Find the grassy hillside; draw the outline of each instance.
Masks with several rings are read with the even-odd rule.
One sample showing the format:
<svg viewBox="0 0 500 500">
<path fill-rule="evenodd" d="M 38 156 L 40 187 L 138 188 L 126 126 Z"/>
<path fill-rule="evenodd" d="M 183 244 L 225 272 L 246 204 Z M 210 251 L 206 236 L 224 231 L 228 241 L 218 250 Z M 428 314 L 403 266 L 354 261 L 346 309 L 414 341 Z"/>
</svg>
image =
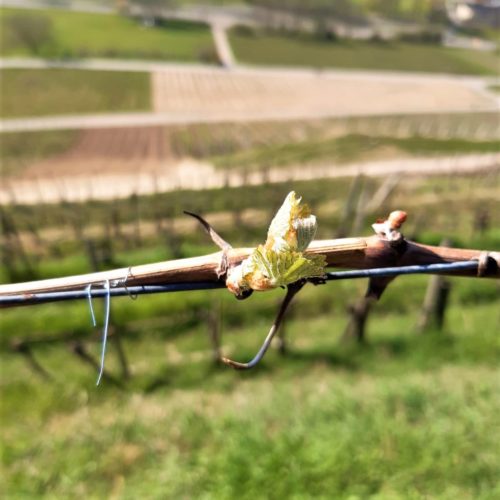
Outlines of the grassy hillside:
<svg viewBox="0 0 500 500">
<path fill-rule="evenodd" d="M 316 287 L 308 286 L 299 295 L 286 326 L 289 352 L 281 357 L 273 348 L 255 371 L 244 373 L 213 365 L 206 319 L 211 314 L 220 324 L 224 353 L 243 361 L 253 356 L 270 324 L 283 291 L 256 294 L 240 303 L 224 290 L 112 299 L 111 326 L 122 339 L 132 377 L 115 385 L 107 379 L 96 389 L 96 371 L 72 353 L 78 339 L 95 359 L 99 356 L 103 301 L 94 300 L 98 326 L 93 329 L 86 301 L 4 310 L 0 316 L 0 360 L 2 368 L 0 408 L 4 497 L 13 498 L 331 498 L 384 498 L 492 499 L 500 494 L 497 470 L 500 466 L 498 416 L 500 401 L 498 390 L 500 343 L 498 332 L 498 281 L 453 278 L 444 331 L 417 332 L 415 328 L 428 281 L 427 276 L 406 276 L 393 281 L 369 320 L 366 346 L 339 342 L 347 322 L 346 308 L 364 292 L 366 281 L 344 281 Z M 125 266 L 171 258 L 171 238 L 178 238 L 180 254 L 185 257 L 214 251 L 203 230 L 186 228 L 177 216 L 182 208 L 205 213 L 227 239 L 236 245 L 250 245 L 262 241 L 272 210 L 292 186 L 310 203 L 319 219 L 319 238 L 333 237 L 352 182 L 346 179 L 200 192 L 176 192 L 145 198 L 81 205 L 18 207 L 6 211 L 16 222 L 27 253 L 34 256 L 39 278 L 89 271 L 83 243 L 74 239 L 72 223 L 80 219 L 83 232 L 94 242 L 108 233 L 113 214 L 122 221 L 121 234 L 111 237 L 115 261 L 107 264 Z M 448 176 L 430 179 L 406 178 L 380 210 L 368 216 L 360 233 L 367 234 L 372 219 L 398 207 L 409 211 L 406 233 L 431 244 L 448 235 L 456 245 L 492 249 L 499 248 L 497 197 L 499 176 L 493 172 L 467 177 Z M 32 354 L 53 379 L 44 380 L 13 347 L 15 339 L 31 339 Z M 105 368 L 115 377 L 121 377 L 117 345 L 110 340 Z M 481 232 L 473 221 L 477 210 L 489 210 L 490 226 Z M 28 244 L 29 223 L 38 229 L 38 245 Z M 366 179 L 369 195 L 379 189 L 380 180 Z M 226 211 L 253 209 L 238 219 Z M 140 243 L 136 238 L 136 215 L 141 214 Z M 164 218 L 162 231 L 153 220 L 160 214 Z"/>
<path fill-rule="evenodd" d="M 1 71 L 2 85 L 0 91 L 1 104 L 0 109 L 3 117 L 13 117 L 120 111 L 143 111 L 150 110 L 150 79 L 148 74 L 135 72 L 95 71 L 84 71 L 64 69 L 31 70 L 27 69 L 10 69 Z"/>
<path fill-rule="evenodd" d="M 417 155 L 461 154 L 497 151 L 497 144 L 494 140 L 498 131 L 498 121 L 496 113 L 468 113 L 460 114 L 379 116 L 305 121 L 307 122 L 243 123 L 201 124 L 185 126 L 163 126 L 159 142 L 168 152 L 168 161 L 177 162 L 184 158 L 196 158 L 211 162 L 218 167 L 232 169 L 260 169 L 267 166 L 295 166 L 301 162 L 331 162 L 340 163 L 364 160 L 387 159 Z M 84 140 L 84 132 L 79 131 L 6 132 L 0 136 L 2 147 L 3 173 L 8 175 L 19 174 L 34 161 L 55 155 Z M 108 159 L 116 153 L 116 145 L 129 140 L 124 135 L 124 129 L 115 129 L 109 141 L 115 145 L 115 150 L 110 145 Z M 156 140 L 155 129 L 144 127 L 137 130 Z M 89 149 L 78 152 L 80 159 L 85 161 L 95 151 Z M 123 78 L 123 84 L 129 84 L 128 78 Z M 107 152 L 105 147 L 99 154 L 103 155 Z M 47 105 L 47 113 L 53 112 Z M 73 105 L 68 98 L 67 106 Z"/>
<path fill-rule="evenodd" d="M 497 473 L 500 462 L 496 443 L 500 437 L 496 423 L 500 405 L 497 387 L 500 347 L 497 334 L 498 302 L 471 301 L 470 297 L 495 294 L 495 283 L 455 279 L 446 333 L 432 332 L 419 336 L 413 330 L 424 291 L 425 278 L 406 277 L 395 283 L 370 321 L 368 347 L 338 344 L 345 320 L 342 303 L 361 294 L 361 283 L 335 284 L 319 289 L 309 288 L 297 302 L 294 321 L 287 326 L 291 351 L 285 358 L 271 351 L 260 368 L 247 374 L 211 365 L 205 325 L 188 326 L 181 311 L 214 308 L 223 296 L 224 351 L 239 359 L 249 359 L 263 336 L 280 293 L 264 294 L 239 304 L 225 292 L 112 300 L 112 324 L 128 336 L 124 343 L 133 375 L 124 392 L 108 381 L 95 388 L 95 372 L 71 354 L 65 345 L 46 344 L 34 351 L 37 358 L 55 379 L 46 382 L 30 370 L 20 355 L 2 353 L 1 411 L 5 494 L 9 497 L 65 498 L 69 496 L 135 498 L 212 497 L 216 498 L 351 497 L 408 498 L 494 498 L 499 492 Z M 19 336 L 49 328 L 52 333 L 78 330 L 96 341 L 100 331 L 91 328 L 87 305 L 78 304 L 40 306 L 29 311 L 2 312 L 2 331 L 16 331 Z M 119 374 L 115 349 L 110 343 L 106 367 L 112 373 Z M 92 341 L 88 350 L 97 357 L 100 344 Z"/>
<path fill-rule="evenodd" d="M 120 15 L 108 15 L 54 10 L 32 11 L 24 9 L 1 8 L 0 13 L 0 24 L 3 32 L 2 55 L 39 55 L 45 57 L 105 57 L 161 59 L 179 61 L 194 61 L 213 57 L 213 46 L 210 32 L 207 26 L 183 22 L 171 21 L 162 26 L 149 28 L 142 26 L 140 22 Z M 21 16 L 28 16 L 47 20 L 49 25 L 49 38 L 37 48 L 36 53 L 13 33 L 11 18 Z"/>
<path fill-rule="evenodd" d="M 407 156 L 444 155 L 489 152 L 496 152 L 498 148 L 498 141 L 470 141 L 458 139 L 450 140 L 429 139 L 420 137 L 403 138 L 381 137 L 352 134 L 339 137 L 335 139 L 309 140 L 301 142 L 257 147 L 227 155 L 214 157 L 214 162 L 218 167 L 227 168 L 255 169 L 264 166 L 286 166 L 323 161 L 338 164 L 359 161 L 372 161 L 378 159 L 389 159 Z"/>
<path fill-rule="evenodd" d="M 267 34 L 247 35 L 237 31 L 232 31 L 230 38 L 237 59 L 243 63 L 271 65 L 325 67 L 353 69 L 388 70 L 467 74 L 496 74 L 498 67 L 498 59 L 497 54 L 446 48 L 437 45 L 395 42 L 379 43 L 355 41 L 344 41 L 332 42 L 322 41 L 307 35 L 284 36 Z"/>
<path fill-rule="evenodd" d="M 2 166 L 1 170 L 2 176 L 7 176 L 19 173 L 28 165 L 32 162 L 56 155 L 65 151 L 73 144 L 77 134 L 73 131 L 51 131 L 18 133 L 4 133 L 0 134 L 0 138 Z"/>
</svg>

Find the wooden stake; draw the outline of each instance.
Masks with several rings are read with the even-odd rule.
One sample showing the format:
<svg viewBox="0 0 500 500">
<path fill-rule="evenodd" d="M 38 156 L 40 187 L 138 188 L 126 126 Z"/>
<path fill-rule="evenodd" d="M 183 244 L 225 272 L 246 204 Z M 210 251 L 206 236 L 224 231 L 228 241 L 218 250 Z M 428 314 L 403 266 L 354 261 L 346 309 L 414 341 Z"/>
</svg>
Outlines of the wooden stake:
<svg viewBox="0 0 500 500">
<path fill-rule="evenodd" d="M 435 275 L 430 278 L 424 302 L 418 324 L 418 330 L 422 332 L 430 328 L 431 325 L 435 325 L 438 330 L 442 330 L 444 323 L 445 314 L 451 287 L 449 280 L 442 276 Z"/>
<path fill-rule="evenodd" d="M 354 304 L 348 306 L 349 322 L 341 338 L 343 342 L 353 339 L 360 343 L 366 342 L 366 326 L 369 314 L 374 304 L 377 300 L 374 296 L 365 296 L 360 299 Z"/>
<path fill-rule="evenodd" d="M 418 331 L 422 332 L 428 329 L 433 325 L 439 330 L 443 329 L 445 314 L 449 296 L 451 289 L 451 282 L 443 276 L 439 275 L 435 275 L 430 277 L 417 327 Z M 448 246 L 452 243 L 446 238 L 442 243 L 443 246 Z"/>
</svg>

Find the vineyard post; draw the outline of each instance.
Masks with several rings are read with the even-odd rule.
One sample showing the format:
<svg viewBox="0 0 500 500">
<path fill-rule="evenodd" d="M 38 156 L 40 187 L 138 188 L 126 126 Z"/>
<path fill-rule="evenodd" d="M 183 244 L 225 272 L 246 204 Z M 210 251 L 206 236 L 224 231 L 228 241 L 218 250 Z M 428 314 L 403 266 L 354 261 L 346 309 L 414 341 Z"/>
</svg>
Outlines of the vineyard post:
<svg viewBox="0 0 500 500">
<path fill-rule="evenodd" d="M 442 330 L 444 323 L 446 310 L 452 285 L 446 277 L 439 275 L 434 275 L 429 278 L 429 282 L 427 288 L 417 327 L 418 331 L 422 332 L 430 328 L 431 326 L 435 326 L 438 330 Z M 440 244 L 444 247 L 451 245 L 450 239 L 444 238 Z"/>
</svg>

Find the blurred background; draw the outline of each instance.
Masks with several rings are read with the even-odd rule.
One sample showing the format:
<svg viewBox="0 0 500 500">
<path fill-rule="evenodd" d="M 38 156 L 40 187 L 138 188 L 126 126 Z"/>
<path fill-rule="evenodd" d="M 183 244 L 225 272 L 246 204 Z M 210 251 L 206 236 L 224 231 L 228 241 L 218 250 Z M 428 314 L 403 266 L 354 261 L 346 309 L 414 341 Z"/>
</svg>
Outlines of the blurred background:
<svg viewBox="0 0 500 500">
<path fill-rule="evenodd" d="M 270 219 L 292 188 L 310 204 L 319 221 L 318 239 L 371 234 L 370 224 L 397 208 L 409 212 L 405 236 L 424 243 L 496 250 L 500 248 L 499 60 L 500 4 L 495 0 L 228 0 L 221 2 L 194 0 L 4 0 L 0 9 L 1 65 L 1 160 L 0 211 L 2 227 L 0 282 L 5 283 L 48 278 L 205 254 L 216 250 L 198 225 L 181 211 L 201 212 L 234 247 L 263 243 Z M 492 280 L 399 276 L 360 327 L 359 312 L 366 282 L 352 280 L 303 290 L 288 316 L 281 339 L 255 371 L 238 373 L 216 363 L 221 351 L 239 360 L 249 359 L 261 343 L 283 294 L 281 289 L 238 302 L 224 290 L 112 299 L 111 332 L 104 382 L 95 388 L 103 309 L 96 299 L 97 328 L 92 327 L 88 305 L 80 302 L 3 310 L 0 316 L 2 457 L 4 498 L 494 498 L 500 496 L 498 443 L 500 326 L 499 284 Z"/>
</svg>

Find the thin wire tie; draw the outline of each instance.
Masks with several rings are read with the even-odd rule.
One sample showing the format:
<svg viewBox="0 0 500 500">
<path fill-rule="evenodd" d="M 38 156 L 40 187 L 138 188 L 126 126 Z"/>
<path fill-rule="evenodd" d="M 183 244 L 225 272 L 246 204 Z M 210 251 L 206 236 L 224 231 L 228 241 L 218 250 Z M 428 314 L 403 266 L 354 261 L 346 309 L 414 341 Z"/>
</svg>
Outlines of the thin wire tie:
<svg viewBox="0 0 500 500">
<path fill-rule="evenodd" d="M 114 286 L 118 286 L 119 285 L 124 288 L 128 295 L 132 300 L 136 300 L 138 297 L 138 295 L 131 292 L 127 286 L 128 279 L 131 277 L 134 277 L 132 273 L 132 266 L 129 266 L 128 268 L 126 277 L 122 279 L 114 281 Z"/>
<path fill-rule="evenodd" d="M 99 385 L 104 372 L 104 366 L 106 349 L 108 333 L 109 326 L 110 312 L 110 296 L 111 298 L 110 289 L 110 285 L 109 280 L 106 280 L 105 283 L 106 296 L 105 297 L 105 318 L 103 330 L 102 343 L 101 359 L 100 364 L 100 369 L 96 385 Z"/>
<path fill-rule="evenodd" d="M 95 315 L 93 307 L 91 289 L 92 291 L 92 284 L 89 284 L 86 288 L 87 295 L 89 307 L 90 312 L 93 326 L 96 327 L 96 322 Z"/>
</svg>

